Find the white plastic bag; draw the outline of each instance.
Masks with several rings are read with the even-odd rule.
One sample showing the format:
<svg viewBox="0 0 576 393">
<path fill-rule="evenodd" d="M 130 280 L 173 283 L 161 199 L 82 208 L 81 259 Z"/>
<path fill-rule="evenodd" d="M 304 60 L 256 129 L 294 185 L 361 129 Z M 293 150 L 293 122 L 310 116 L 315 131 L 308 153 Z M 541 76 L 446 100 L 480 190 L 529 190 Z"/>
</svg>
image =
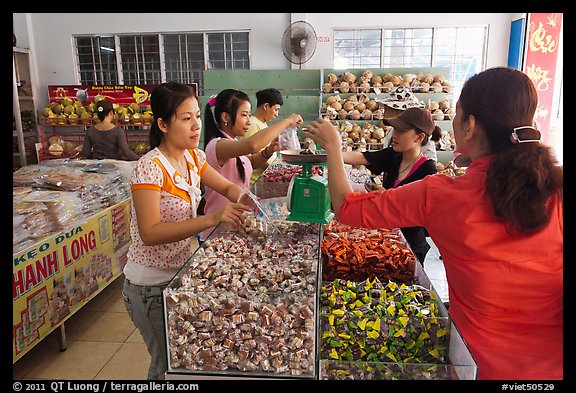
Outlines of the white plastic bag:
<svg viewBox="0 0 576 393">
<path fill-rule="evenodd" d="M 300 150 L 300 144 L 297 133 L 297 127 L 289 127 L 284 129 L 282 133 L 278 136 L 279 148 L 281 150 Z"/>
</svg>

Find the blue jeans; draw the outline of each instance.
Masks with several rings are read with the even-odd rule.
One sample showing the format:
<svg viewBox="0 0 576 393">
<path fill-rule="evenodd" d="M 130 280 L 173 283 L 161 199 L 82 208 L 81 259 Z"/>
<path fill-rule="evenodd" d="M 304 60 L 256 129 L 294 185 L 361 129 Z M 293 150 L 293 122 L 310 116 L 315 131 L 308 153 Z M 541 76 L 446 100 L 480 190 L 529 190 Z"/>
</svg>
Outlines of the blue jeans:
<svg viewBox="0 0 576 393">
<path fill-rule="evenodd" d="M 151 357 L 151 362 L 148 373 L 147 380 L 164 380 L 167 366 L 166 331 L 164 321 L 164 315 L 162 293 L 167 284 L 155 286 L 142 286 L 133 284 L 127 279 L 125 279 L 122 293 L 125 307 L 133 322 L 140 332 L 146 345 Z"/>
</svg>

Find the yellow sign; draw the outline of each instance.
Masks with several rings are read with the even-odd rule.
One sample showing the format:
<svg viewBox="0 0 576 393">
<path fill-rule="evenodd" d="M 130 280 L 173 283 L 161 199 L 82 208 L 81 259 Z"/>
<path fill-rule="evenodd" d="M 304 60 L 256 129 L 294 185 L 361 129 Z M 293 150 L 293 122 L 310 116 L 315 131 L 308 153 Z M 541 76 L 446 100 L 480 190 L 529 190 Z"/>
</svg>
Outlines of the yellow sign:
<svg viewBox="0 0 576 393">
<path fill-rule="evenodd" d="M 86 223 L 70 228 L 64 232 L 44 240 L 18 253 L 13 255 L 13 362 L 15 362 L 39 342 L 53 331 L 103 289 L 121 273 L 127 260 L 127 252 L 130 241 L 129 228 L 129 208 L 130 204 L 128 199 L 104 210 L 90 218 Z"/>
</svg>

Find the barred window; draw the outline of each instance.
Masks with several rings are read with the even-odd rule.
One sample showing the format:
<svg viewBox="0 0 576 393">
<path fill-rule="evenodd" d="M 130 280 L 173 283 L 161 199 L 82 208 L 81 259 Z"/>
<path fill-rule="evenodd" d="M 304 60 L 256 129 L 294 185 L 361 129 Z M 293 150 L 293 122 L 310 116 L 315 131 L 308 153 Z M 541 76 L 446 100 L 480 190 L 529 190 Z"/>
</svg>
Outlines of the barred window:
<svg viewBox="0 0 576 393">
<path fill-rule="evenodd" d="M 79 84 L 157 84 L 169 80 L 185 83 L 197 83 L 201 94 L 203 90 L 203 71 L 213 69 L 250 69 L 249 48 L 249 32 L 216 32 L 212 33 L 170 33 L 135 35 L 75 36 Z"/>
</svg>

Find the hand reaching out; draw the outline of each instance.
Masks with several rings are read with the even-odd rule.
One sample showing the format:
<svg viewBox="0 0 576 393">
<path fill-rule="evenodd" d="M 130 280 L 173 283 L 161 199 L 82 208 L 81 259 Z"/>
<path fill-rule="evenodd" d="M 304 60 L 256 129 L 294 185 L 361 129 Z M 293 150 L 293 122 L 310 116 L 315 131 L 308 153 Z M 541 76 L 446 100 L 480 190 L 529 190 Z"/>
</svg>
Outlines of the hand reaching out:
<svg viewBox="0 0 576 393">
<path fill-rule="evenodd" d="M 293 112 L 288 118 L 291 122 L 294 127 L 298 128 L 303 124 L 303 120 L 301 116 L 298 114 L 294 114 Z"/>
<path fill-rule="evenodd" d="M 242 214 L 246 211 L 250 211 L 251 207 L 242 203 L 227 203 L 221 208 L 217 210 L 213 213 L 215 217 L 216 223 L 225 222 L 230 224 L 235 227 L 238 227 L 243 224 L 244 220 L 244 215 Z"/>
<path fill-rule="evenodd" d="M 242 193 L 238 199 L 238 204 L 241 204 L 247 207 L 248 207 L 248 211 L 258 212 L 259 209 L 256 203 L 255 199 L 256 197 L 252 194 L 251 196 L 249 192 L 242 192 Z"/>
<path fill-rule="evenodd" d="M 342 143 L 340 134 L 331 122 L 322 118 L 321 117 L 307 126 L 303 130 L 305 136 L 310 138 L 324 149 L 327 153 L 331 151 L 341 150 L 341 145 Z"/>
</svg>

